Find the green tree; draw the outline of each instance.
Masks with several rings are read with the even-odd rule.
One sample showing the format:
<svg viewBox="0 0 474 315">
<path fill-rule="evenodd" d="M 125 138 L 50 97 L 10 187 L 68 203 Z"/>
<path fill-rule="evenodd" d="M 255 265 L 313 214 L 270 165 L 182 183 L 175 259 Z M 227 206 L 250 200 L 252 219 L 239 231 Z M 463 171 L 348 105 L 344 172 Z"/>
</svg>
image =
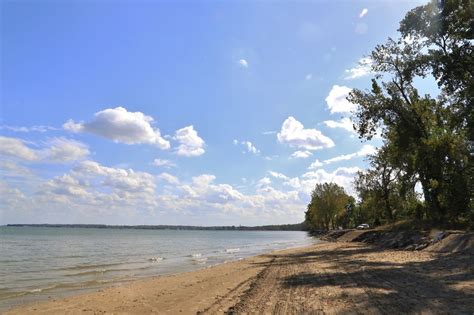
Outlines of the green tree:
<svg viewBox="0 0 474 315">
<path fill-rule="evenodd" d="M 306 214 L 306 222 L 311 229 L 325 229 L 336 228 L 339 223 L 343 223 L 345 220 L 344 216 L 346 215 L 346 207 L 349 203 L 353 202 L 353 198 L 347 195 L 342 187 L 334 183 L 326 183 L 322 184 L 317 184 L 311 194 L 311 202 L 308 204 Z"/>
<path fill-rule="evenodd" d="M 470 127 L 472 123 L 472 76 L 473 72 L 472 45 L 472 11 L 468 12 L 472 5 L 469 1 L 435 1 L 410 11 L 401 23 L 400 31 L 403 36 L 398 40 L 389 39 L 386 44 L 378 45 L 371 54 L 373 72 L 378 73 L 372 81 L 371 91 L 353 90 L 348 99 L 359 106 L 355 116 L 355 127 L 361 138 L 370 139 L 380 127 L 388 153 L 393 167 L 402 171 L 406 178 L 414 178 L 421 182 L 429 217 L 438 222 L 442 222 L 446 219 L 455 220 L 467 212 L 469 201 L 469 180 L 468 172 L 471 161 L 468 148 Z M 435 98 L 428 95 L 421 96 L 413 83 L 416 78 L 424 78 L 430 74 L 437 80 L 441 93 Z M 456 66 L 456 59 L 464 56 L 462 67 Z"/>
</svg>

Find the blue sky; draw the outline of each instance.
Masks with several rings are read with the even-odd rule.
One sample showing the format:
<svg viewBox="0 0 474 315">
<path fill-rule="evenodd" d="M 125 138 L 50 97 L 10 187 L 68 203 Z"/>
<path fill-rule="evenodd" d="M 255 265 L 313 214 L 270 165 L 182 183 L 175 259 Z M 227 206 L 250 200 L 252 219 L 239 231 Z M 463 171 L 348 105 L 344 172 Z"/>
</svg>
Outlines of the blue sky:
<svg viewBox="0 0 474 315">
<path fill-rule="evenodd" d="M 352 193 L 351 182 L 356 171 L 365 167 L 365 158 L 381 141 L 361 143 L 350 129 L 350 106 L 344 99 L 350 89 L 369 87 L 371 74 L 363 58 L 377 44 L 397 35 L 398 24 L 408 10 L 422 3 L 413 1 L 310 1 L 300 2 L 200 1 L 2 1 L 1 8 L 0 192 L 0 224 L 16 223 L 200 224 L 204 225 L 296 223 L 302 221 L 311 189 L 318 182 L 335 181 Z"/>
</svg>

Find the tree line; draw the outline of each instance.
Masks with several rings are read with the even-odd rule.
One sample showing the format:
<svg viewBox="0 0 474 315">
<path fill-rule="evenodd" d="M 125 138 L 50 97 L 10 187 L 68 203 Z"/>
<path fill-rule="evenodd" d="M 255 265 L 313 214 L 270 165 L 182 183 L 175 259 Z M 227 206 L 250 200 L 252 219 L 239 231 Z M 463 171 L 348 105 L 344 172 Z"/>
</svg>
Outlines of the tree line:
<svg viewBox="0 0 474 315">
<path fill-rule="evenodd" d="M 380 225 L 403 219 L 424 221 L 443 226 L 463 226 L 474 228 L 474 72 L 474 2 L 469 0 L 434 0 L 408 12 L 400 23 L 398 39 L 389 38 L 386 43 L 377 45 L 370 54 L 371 70 L 375 75 L 368 90 L 353 89 L 347 99 L 358 106 L 352 117 L 353 126 L 362 141 L 370 140 L 376 135 L 382 137 L 383 144 L 374 155 L 369 156 L 369 169 L 357 173 L 354 183 L 357 200 L 347 195 L 342 188 L 333 183 L 318 184 L 313 191 L 306 213 L 306 223 L 313 228 L 352 227 L 361 223 Z M 435 79 L 437 86 L 436 95 L 424 94 L 416 87 L 421 81 L 430 78 Z"/>
</svg>

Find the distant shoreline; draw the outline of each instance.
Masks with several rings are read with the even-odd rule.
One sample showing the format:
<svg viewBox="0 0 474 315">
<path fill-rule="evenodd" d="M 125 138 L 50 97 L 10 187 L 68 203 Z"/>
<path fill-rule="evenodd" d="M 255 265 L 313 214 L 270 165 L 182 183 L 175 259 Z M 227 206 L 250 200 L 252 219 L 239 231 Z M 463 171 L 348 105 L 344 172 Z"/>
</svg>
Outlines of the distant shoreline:
<svg viewBox="0 0 474 315">
<path fill-rule="evenodd" d="M 155 230 L 191 230 L 234 231 L 232 230 L 239 231 L 307 231 L 307 227 L 303 222 L 298 224 L 271 225 L 257 226 L 199 226 L 177 225 L 117 225 L 95 224 L 7 224 L 2 226 L 7 227 L 37 227 L 60 228 L 87 228 L 110 229 L 132 229 Z"/>
</svg>

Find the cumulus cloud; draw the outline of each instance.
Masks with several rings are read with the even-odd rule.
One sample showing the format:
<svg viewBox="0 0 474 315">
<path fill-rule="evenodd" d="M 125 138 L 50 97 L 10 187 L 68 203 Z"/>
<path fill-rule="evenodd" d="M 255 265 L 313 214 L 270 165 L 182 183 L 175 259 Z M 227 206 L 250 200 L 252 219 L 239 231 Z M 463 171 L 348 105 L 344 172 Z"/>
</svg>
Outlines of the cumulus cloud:
<svg viewBox="0 0 474 315">
<path fill-rule="evenodd" d="M 354 195 L 353 181 L 355 175 L 360 169 L 356 167 L 341 167 L 332 172 L 329 172 L 323 169 L 317 169 L 317 170 L 308 172 L 302 175 L 300 181 L 303 190 L 308 193 L 313 189 L 315 185 L 327 182 L 333 182 L 343 187 L 348 194 Z"/>
<path fill-rule="evenodd" d="M 43 185 L 43 189 L 42 193 L 47 194 L 53 194 L 58 195 L 63 197 L 66 202 L 66 196 L 73 197 L 85 197 L 90 194 L 87 190 L 88 186 L 86 182 L 70 174 L 63 174 L 65 175 L 58 176 L 48 181 Z"/>
<path fill-rule="evenodd" d="M 204 204 L 218 204 L 225 205 L 242 200 L 245 196 L 229 184 L 215 184 L 214 182 L 216 178 L 214 175 L 208 174 L 203 174 L 198 176 L 193 177 L 191 183 L 177 186 L 178 191 L 182 194 L 184 198 L 191 200 L 204 202 Z"/>
<path fill-rule="evenodd" d="M 90 154 L 88 147 L 84 144 L 80 142 L 74 140 L 63 138 L 54 138 L 49 143 L 49 148 L 44 151 L 45 159 L 46 160 L 53 162 L 65 163 L 79 160 L 84 159 Z"/>
<path fill-rule="evenodd" d="M 285 175 L 277 172 L 271 172 L 268 177 L 263 177 L 255 187 L 255 192 L 245 194 L 229 184 L 217 183 L 214 174 L 204 174 L 195 176 L 188 180 L 181 179 L 168 173 L 162 173 L 158 176 L 126 168 L 105 166 L 95 161 L 85 160 L 77 164 L 68 172 L 41 182 L 36 181 L 24 191 L 7 188 L 3 189 L 9 192 L 7 198 L 0 198 L 0 204 L 6 209 L 4 218 L 18 218 L 18 213 L 27 209 L 29 215 L 24 218 L 61 218 L 62 222 L 87 222 L 92 220 L 117 224 L 125 222 L 132 224 L 145 224 L 151 220 L 156 220 L 186 224 L 191 218 L 200 224 L 215 224 L 224 220 L 230 224 L 234 222 L 276 223 L 295 222 L 303 219 L 305 206 L 309 198 L 305 190 L 307 179 L 299 178 L 289 178 Z M 284 190 L 275 189 L 269 177 L 279 178 L 283 184 Z M 157 185 L 157 181 L 167 184 Z M 254 186 L 253 182 L 247 184 Z"/>
<path fill-rule="evenodd" d="M 283 179 L 285 180 L 289 179 L 289 177 L 281 173 L 272 171 L 267 172 L 272 176 L 279 179 Z"/>
<path fill-rule="evenodd" d="M 320 163 L 319 159 L 316 159 L 313 163 L 312 162 L 308 168 L 308 169 L 312 170 L 310 169 L 315 169 L 319 168 L 325 164 L 321 162 Z"/>
<path fill-rule="evenodd" d="M 18 161 L 4 160 L 0 162 L 0 169 L 1 173 L 3 176 L 14 177 L 26 177 L 30 176 L 30 177 L 34 175 L 32 171 L 30 169 L 19 164 Z"/>
<path fill-rule="evenodd" d="M 356 104 L 351 103 L 346 99 L 352 90 L 351 88 L 345 86 L 333 85 L 328 95 L 325 100 L 329 109 L 331 113 L 349 113 L 357 108 Z"/>
<path fill-rule="evenodd" d="M 368 10 L 367 8 L 363 8 L 359 15 L 359 18 L 362 18 L 367 15 L 368 11 Z"/>
<path fill-rule="evenodd" d="M 41 148 L 33 147 L 27 145 L 33 143 L 28 143 L 21 139 L 0 136 L 0 155 L 6 156 L 27 162 L 44 163 L 65 163 L 85 159 L 90 153 L 87 145 L 75 140 L 64 138 L 53 138 L 41 144 L 40 142 Z"/>
<path fill-rule="evenodd" d="M 299 178 L 297 177 L 289 179 L 284 183 L 285 186 L 289 186 L 295 189 L 297 189 L 301 188 L 301 183 Z"/>
<path fill-rule="evenodd" d="M 0 154 L 7 156 L 21 159 L 29 161 L 33 161 L 39 159 L 37 152 L 33 149 L 27 146 L 24 140 L 15 138 L 0 136 Z"/>
<path fill-rule="evenodd" d="M 291 156 L 291 158 L 296 159 L 304 159 L 309 157 L 312 156 L 312 152 L 308 151 L 295 151 Z"/>
<path fill-rule="evenodd" d="M 261 187 L 270 185 L 272 183 L 271 179 L 267 177 L 264 177 L 260 179 L 257 183 L 257 187 Z"/>
<path fill-rule="evenodd" d="M 322 134 L 319 130 L 313 129 L 305 129 L 302 123 L 296 120 L 294 117 L 290 116 L 284 121 L 280 131 L 277 135 L 277 138 L 280 143 L 290 145 L 288 146 L 306 150 L 316 150 L 325 148 L 329 148 L 334 146 L 334 142 L 328 137 Z"/>
<path fill-rule="evenodd" d="M 372 66 L 373 60 L 369 57 L 364 57 L 359 60 L 357 66 L 353 68 L 345 70 L 346 74 L 346 75 L 345 79 L 349 80 L 351 79 L 355 79 L 366 76 L 372 73 Z"/>
<path fill-rule="evenodd" d="M 122 107 L 110 108 L 98 112 L 94 114 L 94 118 L 89 122 L 81 122 L 77 123 L 72 120 L 67 121 L 62 127 L 66 130 L 77 133 L 82 132 L 86 132 L 106 138 L 116 142 L 128 144 L 151 144 L 163 149 L 170 149 L 170 143 L 162 137 L 158 128 L 153 128 L 153 118 L 140 112 L 130 112 L 126 109 Z"/>
<path fill-rule="evenodd" d="M 200 138 L 197 132 L 192 125 L 185 127 L 180 129 L 176 131 L 174 139 L 178 141 L 180 144 L 176 150 L 177 155 L 190 157 L 193 156 L 199 156 L 205 153 L 204 147 L 205 145 L 204 139 Z"/>
<path fill-rule="evenodd" d="M 152 165 L 159 167 L 163 167 L 168 168 L 177 166 L 172 161 L 165 159 L 154 159 L 152 163 Z"/>
<path fill-rule="evenodd" d="M 158 178 L 163 180 L 171 184 L 172 184 L 176 185 L 180 183 L 178 178 L 177 177 L 172 175 L 168 173 L 161 173 L 158 177 Z"/>
<path fill-rule="evenodd" d="M 244 68 L 248 68 L 249 64 L 248 66 L 248 63 L 246 59 L 240 59 L 238 62 L 240 66 Z"/>
<path fill-rule="evenodd" d="M 248 141 L 239 141 L 235 139 L 233 141 L 234 145 L 240 145 L 244 146 L 245 150 L 244 153 L 250 153 L 258 155 L 260 152 L 255 146 L 252 142 Z"/>
<path fill-rule="evenodd" d="M 138 172 L 131 169 L 117 168 L 104 166 L 94 161 L 86 160 L 78 164 L 69 172 L 46 181 L 39 186 L 33 197 L 35 205 L 41 210 L 41 214 L 44 214 L 44 209 L 54 208 L 63 210 L 66 204 L 70 212 L 69 215 L 91 215 L 95 217 L 107 212 L 111 219 L 118 216 L 122 216 L 126 213 L 132 214 L 145 210 L 151 211 L 157 207 L 155 176 L 145 172 Z M 80 213 L 86 209 L 88 213 Z"/>
<path fill-rule="evenodd" d="M 74 175 L 79 176 L 102 176 L 103 178 L 101 184 L 115 189 L 119 192 L 126 194 L 133 193 L 141 193 L 139 192 L 153 193 L 155 188 L 154 178 L 151 174 L 144 172 L 137 172 L 132 169 L 114 168 L 104 166 L 94 161 L 87 160 L 81 163 L 73 169 Z"/>
</svg>

